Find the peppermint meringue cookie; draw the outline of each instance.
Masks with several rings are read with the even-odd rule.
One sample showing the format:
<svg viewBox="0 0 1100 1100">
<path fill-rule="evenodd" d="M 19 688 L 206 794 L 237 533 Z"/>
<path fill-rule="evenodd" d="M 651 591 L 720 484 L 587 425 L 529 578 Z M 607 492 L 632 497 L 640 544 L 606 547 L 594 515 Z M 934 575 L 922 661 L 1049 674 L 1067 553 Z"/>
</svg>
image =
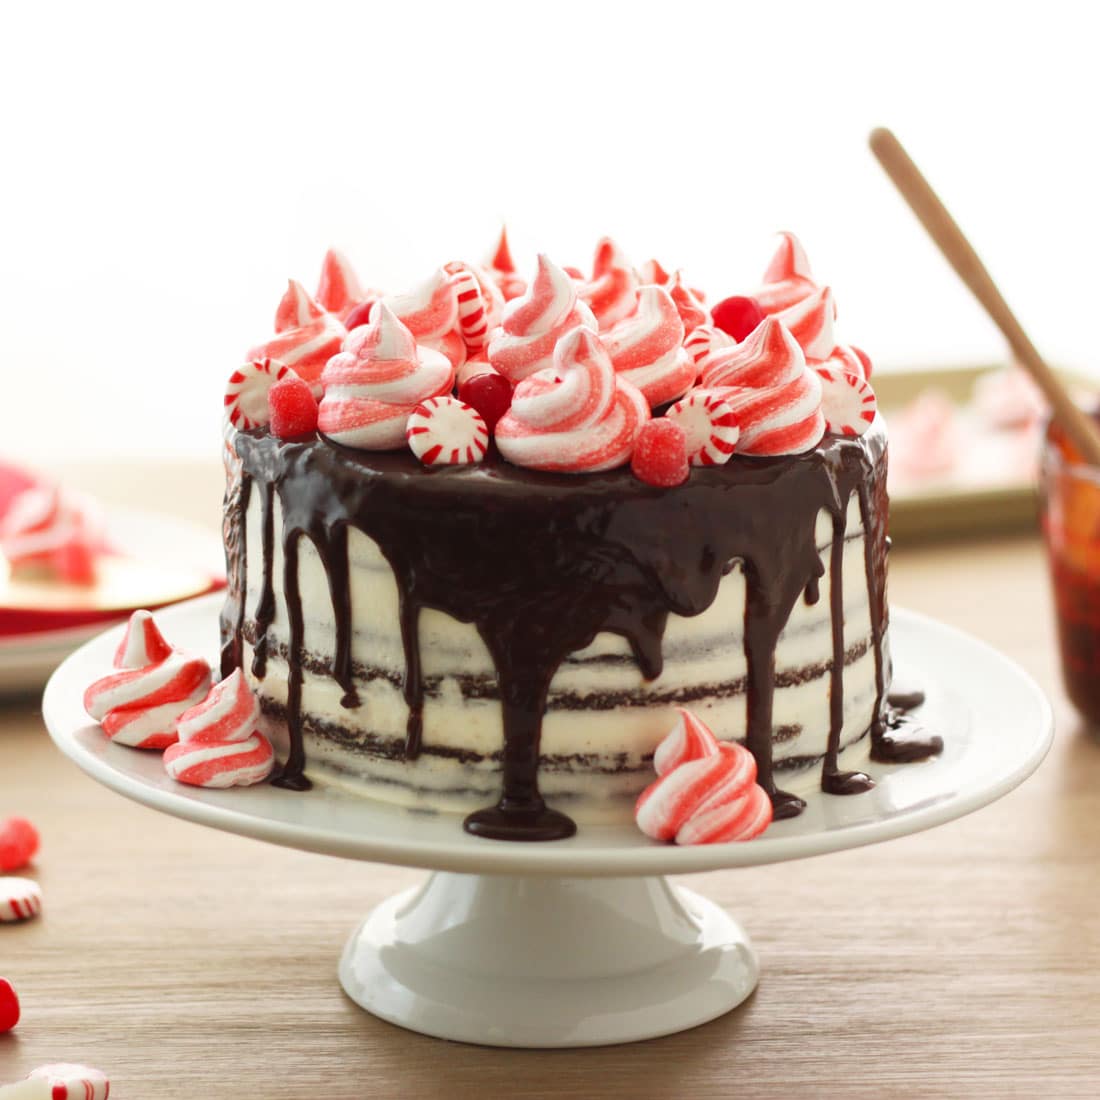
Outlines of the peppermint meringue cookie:
<svg viewBox="0 0 1100 1100">
<path fill-rule="evenodd" d="M 50 485 L 36 485 L 15 495 L 0 519 L 0 554 L 7 562 L 14 578 L 54 580 L 82 586 L 94 585 L 97 578 L 96 562 L 107 550 L 104 520 L 100 509 L 92 498 Z"/>
<path fill-rule="evenodd" d="M 493 368 L 515 384 L 539 371 L 552 367 L 555 347 L 559 339 L 576 326 L 585 325 L 595 332 L 598 326 L 595 316 L 586 304 L 579 300 L 576 283 L 544 254 L 539 254 L 536 274 L 524 295 L 508 302 L 504 310 L 501 327 L 491 336 L 488 347 L 488 359 Z"/>
<path fill-rule="evenodd" d="M 437 351 L 446 356 L 456 370 L 461 367 L 467 356 L 466 343 L 459 328 L 459 302 L 455 278 L 441 267 L 419 286 L 405 293 L 386 296 L 383 300 L 387 306 L 408 330 L 419 346 Z"/>
<path fill-rule="evenodd" d="M 769 315 L 781 312 L 800 302 L 818 289 L 804 247 L 793 233 L 784 231 L 779 234 L 780 240 L 777 249 L 764 274 L 763 284 L 753 295 L 764 314 Z"/>
<path fill-rule="evenodd" d="M 680 398 L 695 381 L 696 369 L 690 354 L 683 348 L 684 326 L 675 302 L 667 290 L 655 285 L 641 288 L 638 293 L 637 307 L 634 313 L 611 327 L 601 338 L 619 377 L 636 386 L 643 394 L 652 408 Z"/>
<path fill-rule="evenodd" d="M 637 274 L 621 249 L 612 239 L 606 237 L 601 239 L 596 248 L 591 278 L 579 288 L 579 295 L 589 306 L 596 318 L 600 330 L 604 331 L 634 312 L 637 302 L 639 279 Z"/>
<path fill-rule="evenodd" d="M 715 352 L 704 361 L 701 377 L 701 388 L 718 392 L 733 410 L 740 430 L 737 453 L 760 455 L 800 454 L 817 446 L 825 432 L 820 379 L 807 366 L 805 357 L 798 343 L 778 319 L 769 316 L 741 344 Z"/>
<path fill-rule="evenodd" d="M 84 693 L 84 707 L 88 714 L 101 725 L 107 736 L 116 743 L 141 749 L 164 749 L 178 739 L 177 723 L 180 715 L 204 697 L 210 685 L 210 665 L 203 658 L 186 654 L 168 646 L 149 611 L 140 610 L 133 613 L 114 659 L 115 671 L 94 682 Z"/>
<path fill-rule="evenodd" d="M 408 418 L 418 404 L 428 398 L 450 392 L 455 376 L 450 360 L 440 352 L 418 344 L 384 299 L 372 309 L 370 322 L 351 331 L 341 352 L 330 359 L 322 375 L 324 394 L 319 407 L 318 430 L 334 442 L 353 448 L 375 451 L 403 449 Z"/>
<path fill-rule="evenodd" d="M 618 375 L 597 334 L 580 325 L 565 335 L 555 346 L 553 369 L 538 372 L 518 384 L 508 413 L 496 424 L 495 439 L 500 452 L 509 462 L 531 469 L 579 474 L 613 469 L 629 461 L 636 435 L 650 415 L 648 402 L 638 389 Z"/>
<path fill-rule="evenodd" d="M 287 290 L 277 310 L 275 321 L 275 336 L 269 341 L 250 350 L 246 356 L 247 361 L 271 359 L 293 369 L 297 375 L 310 385 L 315 397 L 321 397 L 320 375 L 328 359 L 339 350 L 347 331 L 341 321 L 316 303 L 300 283 L 290 279 Z"/>
<path fill-rule="evenodd" d="M 506 230 L 502 227 L 498 243 L 492 255 L 488 258 L 486 266 L 501 292 L 506 302 L 523 295 L 527 288 L 526 282 L 518 273 L 510 251 Z"/>
</svg>

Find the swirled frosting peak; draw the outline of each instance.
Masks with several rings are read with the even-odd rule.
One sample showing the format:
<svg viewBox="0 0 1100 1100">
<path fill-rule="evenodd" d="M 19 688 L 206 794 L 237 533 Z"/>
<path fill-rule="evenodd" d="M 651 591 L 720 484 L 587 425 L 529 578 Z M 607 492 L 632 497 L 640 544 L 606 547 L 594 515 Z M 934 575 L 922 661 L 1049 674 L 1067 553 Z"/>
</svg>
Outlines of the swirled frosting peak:
<svg viewBox="0 0 1100 1100">
<path fill-rule="evenodd" d="M 629 461 L 637 433 L 650 416 L 648 403 L 640 391 L 617 375 L 600 338 L 590 328 L 579 326 L 567 333 L 555 346 L 552 368 L 538 372 L 518 384 L 508 413 L 497 424 L 495 438 L 502 456 L 516 465 L 541 470 L 573 473 L 593 472 L 615 468 Z"/>
<path fill-rule="evenodd" d="M 761 455 L 799 454 L 811 449 L 822 439 L 826 426 L 822 410 L 822 388 L 820 378 L 807 367 L 805 356 L 799 344 L 779 320 L 769 316 L 742 343 L 715 351 L 701 363 L 701 387 L 706 390 L 719 392 L 732 409 L 740 430 L 736 449 L 738 453 Z"/>
<path fill-rule="evenodd" d="M 638 277 L 634 269 L 619 246 L 608 237 L 601 239 L 596 248 L 591 279 L 582 285 L 579 291 L 580 297 L 589 305 L 599 324 L 599 328 L 602 332 L 634 312 L 637 303 Z"/>
<path fill-rule="evenodd" d="M 270 358 L 292 368 L 299 377 L 310 385 L 316 397 L 321 395 L 320 376 L 328 359 L 340 350 L 346 331 L 340 320 L 319 305 L 298 281 L 290 280 L 287 290 L 279 304 L 275 320 L 275 336 L 266 343 L 250 350 L 245 359 L 250 361 Z"/>
<path fill-rule="evenodd" d="M 383 299 L 373 307 L 370 322 L 351 331 L 342 351 L 329 360 L 323 374 L 324 394 L 318 413 L 318 429 L 333 441 L 349 447 L 372 451 L 402 449 L 406 442 L 405 431 L 408 418 L 420 401 L 451 391 L 455 374 L 449 360 L 440 352 L 418 345 L 412 334 Z"/>
<path fill-rule="evenodd" d="M 776 251 L 764 274 L 762 287 L 755 293 L 754 297 L 765 316 L 777 313 L 799 302 L 817 289 L 806 253 L 801 243 L 793 233 L 784 231 L 779 234 L 780 240 Z"/>
<path fill-rule="evenodd" d="M 315 300 L 322 308 L 335 315 L 343 322 L 354 307 L 367 299 L 368 293 L 361 285 L 355 272 L 346 256 L 335 249 L 329 249 L 325 254 Z"/>
<path fill-rule="evenodd" d="M 636 312 L 616 324 L 604 335 L 603 340 L 612 362 L 620 377 L 636 386 L 645 396 L 652 408 L 681 397 L 695 381 L 696 368 L 690 354 L 683 348 L 684 326 L 675 302 L 668 291 L 661 287 L 654 285 L 640 288 Z"/>
<path fill-rule="evenodd" d="M 586 303 L 579 301 L 576 283 L 544 254 L 539 254 L 536 276 L 523 295 L 508 302 L 504 309 L 502 325 L 492 335 L 488 348 L 489 361 L 494 368 L 512 382 L 517 383 L 541 370 L 552 367 L 555 345 L 564 334 L 579 325 L 585 325 L 595 331 L 598 323 Z"/>
</svg>

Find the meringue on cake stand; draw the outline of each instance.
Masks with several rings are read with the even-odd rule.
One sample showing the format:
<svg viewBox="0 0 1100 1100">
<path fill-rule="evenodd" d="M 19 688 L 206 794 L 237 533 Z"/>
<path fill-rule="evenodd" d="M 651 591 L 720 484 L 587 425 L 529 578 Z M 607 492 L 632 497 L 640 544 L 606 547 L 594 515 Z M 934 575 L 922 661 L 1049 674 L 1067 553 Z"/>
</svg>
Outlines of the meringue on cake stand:
<svg viewBox="0 0 1100 1100">
<path fill-rule="evenodd" d="M 800 816 L 774 823 L 762 837 L 746 842 L 680 848 L 651 842 L 632 825 L 583 826 L 567 841 L 509 844 L 464 833 L 459 815 L 419 813 L 321 786 L 305 794 L 266 786 L 220 791 L 177 786 L 165 773 L 159 755 L 112 744 L 82 711 L 83 689 L 108 666 L 124 627 L 105 632 L 68 658 L 50 679 L 43 701 L 44 719 L 58 747 L 90 775 L 116 791 L 162 812 L 233 833 L 318 853 L 433 870 L 424 884 L 381 902 L 350 937 L 339 965 L 340 982 L 353 1001 L 383 1019 L 424 1034 L 479 1044 L 546 1048 L 603 1045 L 667 1035 L 711 1020 L 740 1004 L 756 986 L 760 963 L 741 925 L 715 903 L 672 883 L 667 876 L 793 860 L 887 840 L 952 820 L 992 802 L 1018 785 L 1037 767 L 1050 745 L 1053 726 L 1049 704 L 1027 673 L 985 644 L 922 616 L 894 608 L 890 633 L 896 668 L 928 696 L 915 717 L 945 740 L 942 756 L 912 765 L 858 764 L 877 781 L 872 791 L 845 797 L 821 795 L 808 772 L 800 786 L 808 805 Z M 206 597 L 158 613 L 166 635 L 181 647 L 214 658 L 220 597 Z"/>
</svg>

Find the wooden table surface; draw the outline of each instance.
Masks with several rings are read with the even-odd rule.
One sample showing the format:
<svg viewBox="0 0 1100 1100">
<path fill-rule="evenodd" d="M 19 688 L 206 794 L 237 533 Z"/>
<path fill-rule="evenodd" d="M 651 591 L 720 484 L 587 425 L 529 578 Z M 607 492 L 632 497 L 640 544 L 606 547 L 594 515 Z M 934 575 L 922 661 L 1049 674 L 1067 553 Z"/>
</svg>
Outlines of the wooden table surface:
<svg viewBox="0 0 1100 1100">
<path fill-rule="evenodd" d="M 890 599 L 972 632 L 1021 662 L 1053 698 L 1057 727 L 1054 750 L 1036 775 L 1000 802 L 954 823 L 886 844 L 796 863 L 695 876 L 683 880 L 734 911 L 755 940 L 763 967 L 759 989 L 739 1010 L 690 1032 L 640 1044 L 572 1051 L 500 1050 L 447 1043 L 400 1030 L 359 1010 L 342 994 L 334 970 L 344 941 L 371 905 L 423 877 L 423 872 L 343 861 L 277 848 L 164 816 L 119 797 L 84 776 L 51 746 L 33 702 L 0 707 L 0 815 L 24 814 L 39 824 L 44 846 L 33 872 L 47 899 L 41 919 L 0 929 L 0 970 L 22 995 L 23 1019 L 15 1033 L 0 1037 L 0 1084 L 46 1061 L 82 1060 L 108 1071 L 119 1100 L 210 1097 L 470 1097 L 683 1098 L 1100 1095 L 1100 745 L 1082 729 L 1060 688 L 1044 564 L 1036 539 L 894 549 Z"/>
</svg>

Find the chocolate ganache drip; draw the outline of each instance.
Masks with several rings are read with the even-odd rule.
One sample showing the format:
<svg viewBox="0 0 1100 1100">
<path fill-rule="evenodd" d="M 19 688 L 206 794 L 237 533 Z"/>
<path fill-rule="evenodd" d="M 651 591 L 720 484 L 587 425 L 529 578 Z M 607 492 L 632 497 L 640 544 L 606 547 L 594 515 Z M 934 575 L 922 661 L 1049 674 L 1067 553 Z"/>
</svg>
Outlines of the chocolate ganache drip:
<svg viewBox="0 0 1100 1100">
<path fill-rule="evenodd" d="M 326 570 L 335 623 L 334 670 L 346 708 L 360 704 L 352 675 L 347 530 L 352 526 L 374 540 L 392 569 L 398 592 L 405 665 L 402 690 L 409 709 L 404 756 L 413 760 L 420 751 L 424 695 L 418 634 L 419 612 L 430 607 L 476 627 L 495 664 L 503 717 L 500 801 L 467 817 L 466 830 L 488 838 L 534 840 L 564 838 L 576 830 L 570 818 L 543 803 L 538 781 L 541 725 L 551 682 L 562 661 L 606 631 L 623 636 L 647 680 L 661 674 L 663 636 L 668 614 L 696 616 L 712 604 L 723 575 L 740 566 L 745 576 L 744 644 L 747 661 L 747 742 L 778 817 L 799 813 L 803 802 L 777 787 L 772 768 L 772 716 L 777 641 L 799 597 L 815 602 L 825 570 L 816 542 L 816 519 L 823 509 L 833 520 L 830 603 L 833 633 L 829 748 L 823 767 L 823 787 L 841 794 L 868 788 L 867 776 L 836 769 L 843 713 L 844 622 L 841 568 L 848 501 L 857 494 L 865 530 L 866 564 L 876 665 L 875 748 L 880 755 L 892 751 L 882 708 L 888 674 L 880 655 L 887 622 L 884 584 L 886 544 L 885 435 L 878 425 L 859 440 L 828 437 L 815 451 L 788 458 L 735 458 L 725 466 L 694 468 L 687 482 L 673 489 L 649 487 L 625 470 L 578 476 L 527 471 L 492 458 L 478 467 L 424 467 L 409 453 L 370 454 L 349 450 L 317 437 L 287 443 L 257 429 L 235 437 L 243 473 L 226 497 L 229 592 L 223 617 L 223 675 L 241 663 L 247 555 L 262 554 L 262 582 L 255 613 L 254 675 L 262 679 L 273 615 L 274 499 L 280 504 L 290 672 L 286 712 L 290 749 L 279 783 L 305 788 L 301 706 L 303 617 L 297 574 L 298 542 L 312 541 Z M 247 547 L 244 531 L 251 484 L 260 496 L 262 547 Z"/>
</svg>

